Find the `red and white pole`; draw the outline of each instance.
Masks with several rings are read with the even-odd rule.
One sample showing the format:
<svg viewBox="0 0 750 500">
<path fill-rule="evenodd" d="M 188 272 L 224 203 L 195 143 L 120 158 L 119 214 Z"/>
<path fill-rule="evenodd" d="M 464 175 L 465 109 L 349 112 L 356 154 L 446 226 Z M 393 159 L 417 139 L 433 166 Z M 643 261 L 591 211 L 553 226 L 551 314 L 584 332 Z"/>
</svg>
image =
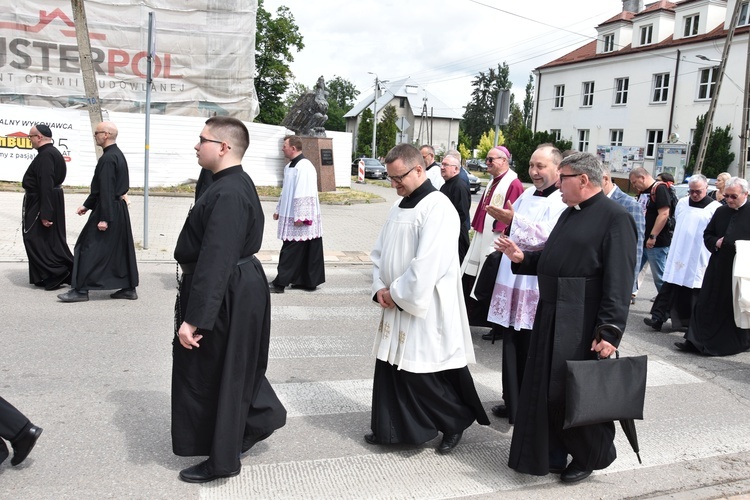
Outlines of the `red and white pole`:
<svg viewBox="0 0 750 500">
<path fill-rule="evenodd" d="M 363 160 L 358 161 L 358 178 L 357 183 L 365 183 L 365 165 Z"/>
</svg>

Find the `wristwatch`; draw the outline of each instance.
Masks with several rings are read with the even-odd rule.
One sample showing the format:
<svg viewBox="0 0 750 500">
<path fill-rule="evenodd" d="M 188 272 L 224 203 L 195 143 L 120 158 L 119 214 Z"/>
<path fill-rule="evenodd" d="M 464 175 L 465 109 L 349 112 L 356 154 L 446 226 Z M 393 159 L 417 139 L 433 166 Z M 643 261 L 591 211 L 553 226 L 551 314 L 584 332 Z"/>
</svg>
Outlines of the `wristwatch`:
<svg viewBox="0 0 750 500">
<path fill-rule="evenodd" d="M 648 239 L 656 239 L 656 235 L 652 234 L 651 233 L 648 237 Z"/>
</svg>

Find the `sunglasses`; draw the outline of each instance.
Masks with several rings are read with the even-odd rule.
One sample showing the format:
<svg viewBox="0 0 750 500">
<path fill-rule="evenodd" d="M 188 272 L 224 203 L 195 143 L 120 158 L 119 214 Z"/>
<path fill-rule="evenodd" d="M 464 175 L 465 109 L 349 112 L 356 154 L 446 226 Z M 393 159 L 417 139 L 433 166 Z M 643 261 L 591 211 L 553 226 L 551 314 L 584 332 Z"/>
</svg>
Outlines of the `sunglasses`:
<svg viewBox="0 0 750 500">
<path fill-rule="evenodd" d="M 729 194 L 724 196 L 726 197 L 724 198 L 728 198 L 732 200 L 737 200 L 740 196 L 741 195 L 733 194 Z"/>
</svg>

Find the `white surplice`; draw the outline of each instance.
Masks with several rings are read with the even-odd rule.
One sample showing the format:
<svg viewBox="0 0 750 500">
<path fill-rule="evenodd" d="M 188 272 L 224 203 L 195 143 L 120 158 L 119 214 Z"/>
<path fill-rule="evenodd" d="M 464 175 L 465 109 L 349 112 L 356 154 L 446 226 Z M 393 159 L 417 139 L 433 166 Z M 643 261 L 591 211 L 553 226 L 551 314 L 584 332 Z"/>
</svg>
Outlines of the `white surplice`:
<svg viewBox="0 0 750 500">
<path fill-rule="evenodd" d="M 284 167 L 284 177 L 281 195 L 276 210 L 279 216 L 277 234 L 278 239 L 285 241 L 304 241 L 322 237 L 322 220 L 318 196 L 317 173 L 312 163 L 304 157 L 296 162 L 295 166 L 291 167 L 294 160 Z M 306 224 L 295 226 L 294 221 L 312 221 L 312 224 Z"/>
<path fill-rule="evenodd" d="M 378 359 L 412 373 L 428 373 L 461 368 L 475 361 L 472 340 L 463 295 L 455 243 L 458 237 L 460 223 L 456 210 L 444 194 L 436 191 L 425 196 L 413 209 L 399 209 L 398 202 L 393 206 L 371 254 L 373 265 L 373 295 L 382 288 L 388 288 L 398 308 L 382 309 L 381 321 L 376 335 L 373 352 Z"/>
<path fill-rule="evenodd" d="M 703 233 L 717 208 L 722 205 L 715 201 L 703 208 L 689 206 L 689 197 L 685 197 L 679 200 L 675 210 L 676 223 L 673 236 L 664 270 L 663 281 L 685 287 L 692 288 L 700 288 L 709 259 L 710 253 L 704 244 Z"/>
<path fill-rule="evenodd" d="M 539 297 L 537 276 L 516 275 L 511 270 L 511 263 L 507 257 L 503 257 L 500 263 L 488 314 L 488 321 L 506 327 L 511 327 L 517 330 L 532 329 Z M 535 196 L 536 188 L 530 187 L 512 204 L 515 214 L 511 224 L 509 237 L 524 251 L 537 251 L 542 249 L 561 214 L 568 207 L 562 202 L 560 190 L 556 190 L 547 197 Z"/>
</svg>

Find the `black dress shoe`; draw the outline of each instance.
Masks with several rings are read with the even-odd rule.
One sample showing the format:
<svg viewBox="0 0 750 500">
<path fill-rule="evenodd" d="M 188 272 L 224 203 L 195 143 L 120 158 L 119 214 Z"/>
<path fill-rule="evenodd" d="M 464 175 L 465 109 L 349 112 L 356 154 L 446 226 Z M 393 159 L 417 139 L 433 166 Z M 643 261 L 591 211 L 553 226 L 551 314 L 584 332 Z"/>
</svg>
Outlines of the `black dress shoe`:
<svg viewBox="0 0 750 500">
<path fill-rule="evenodd" d="M 371 445 L 375 445 L 380 444 L 375 434 L 371 432 L 372 433 L 369 433 L 364 436 L 364 440 L 369 444 Z"/>
<path fill-rule="evenodd" d="M 442 454 L 448 453 L 454 449 L 459 443 L 461 439 L 463 431 L 453 434 L 444 434 L 442 441 L 438 447 L 437 451 Z"/>
<path fill-rule="evenodd" d="M 317 287 L 309 287 L 301 285 L 293 284 L 289 286 L 293 289 L 297 289 L 312 292 L 317 290 Z"/>
<path fill-rule="evenodd" d="M 236 471 L 226 474 L 213 474 L 208 471 L 208 461 L 205 461 L 180 471 L 179 476 L 180 479 L 186 482 L 193 483 L 203 483 L 222 478 L 230 477 L 238 475 L 241 469 L 241 465 Z"/>
<path fill-rule="evenodd" d="M 46 291 L 50 291 L 58 289 L 70 276 L 70 272 L 68 270 L 62 274 L 58 276 L 51 277 L 44 280 L 43 285 Z"/>
<path fill-rule="evenodd" d="M 34 447 L 43 430 L 43 429 L 32 424 L 27 430 L 22 433 L 23 434 L 11 443 L 14 451 L 14 455 L 11 461 L 11 465 L 15 466 L 18 465 L 24 461 Z"/>
<path fill-rule="evenodd" d="M 492 414 L 498 417 L 503 418 L 508 418 L 509 415 L 507 407 L 504 403 L 500 405 L 492 406 L 491 410 Z"/>
<path fill-rule="evenodd" d="M 88 291 L 81 292 L 71 288 L 67 293 L 57 295 L 58 299 L 63 302 L 77 302 L 88 301 L 89 299 Z"/>
<path fill-rule="evenodd" d="M 110 297 L 116 299 L 137 300 L 138 296 L 137 295 L 136 290 L 131 288 L 127 289 L 125 288 L 111 294 Z"/>
<path fill-rule="evenodd" d="M 584 470 L 578 467 L 575 462 L 571 462 L 565 469 L 561 474 L 561 481 L 565 483 L 575 483 L 583 480 L 587 478 L 592 474 L 592 470 Z"/>
<path fill-rule="evenodd" d="M 494 341 L 502 338 L 502 333 L 498 332 L 493 329 L 489 332 L 482 335 L 482 339 L 485 340 Z"/>
<path fill-rule="evenodd" d="M 264 440 L 271 436 L 273 431 L 262 435 L 250 436 L 243 439 L 242 449 L 241 450 L 242 454 L 248 452 L 253 446 L 259 442 Z"/>
<path fill-rule="evenodd" d="M 651 327 L 653 329 L 657 331 L 661 331 L 664 322 L 656 320 L 652 318 L 643 318 L 643 322 L 647 325 Z"/>
<path fill-rule="evenodd" d="M 277 294 L 284 293 L 284 288 L 286 287 L 277 286 L 273 282 L 269 283 L 269 292 Z"/>
<path fill-rule="evenodd" d="M 675 342 L 674 344 L 680 351 L 685 352 L 697 353 L 699 352 L 695 345 L 693 344 L 689 341 L 684 341 L 686 342 Z"/>
</svg>

